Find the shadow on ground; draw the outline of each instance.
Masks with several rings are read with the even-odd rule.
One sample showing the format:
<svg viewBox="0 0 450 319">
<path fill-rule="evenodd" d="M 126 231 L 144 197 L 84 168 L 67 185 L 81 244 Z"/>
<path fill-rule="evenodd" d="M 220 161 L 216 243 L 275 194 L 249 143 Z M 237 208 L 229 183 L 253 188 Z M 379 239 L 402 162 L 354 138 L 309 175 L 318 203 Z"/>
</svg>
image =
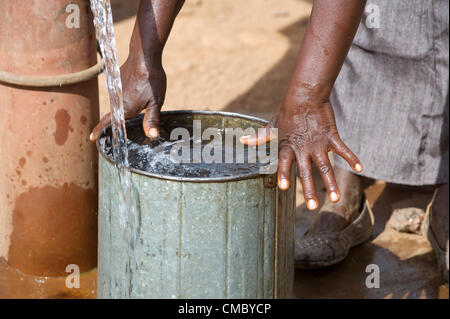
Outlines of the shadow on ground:
<svg viewBox="0 0 450 319">
<path fill-rule="evenodd" d="M 308 17 L 300 20 L 279 31 L 289 39 L 290 47 L 280 61 L 262 76 L 249 90 L 232 101 L 224 107 L 224 111 L 243 113 L 262 117 L 267 119 L 271 117 L 278 107 L 288 86 L 289 81 L 294 69 L 298 52 L 308 24 Z"/>
<path fill-rule="evenodd" d="M 392 211 L 399 208 L 415 207 L 425 209 L 432 196 L 433 192 L 377 183 L 366 189 L 366 195 L 372 206 L 375 218 L 375 226 L 372 238 L 365 243 L 350 250 L 348 257 L 340 264 L 323 269 L 313 270 L 296 270 L 295 277 L 295 290 L 297 298 L 403 298 L 407 299 L 424 298 L 448 298 L 448 288 L 441 285 L 441 281 L 435 256 L 424 236 L 414 234 L 400 233 L 386 226 Z M 302 233 L 306 231 L 311 222 L 311 213 L 307 212 L 304 205 L 300 205 L 297 209 L 297 231 Z M 380 272 L 380 288 L 367 288 L 366 280 L 369 275 L 365 268 L 372 264 L 378 265 Z"/>
</svg>

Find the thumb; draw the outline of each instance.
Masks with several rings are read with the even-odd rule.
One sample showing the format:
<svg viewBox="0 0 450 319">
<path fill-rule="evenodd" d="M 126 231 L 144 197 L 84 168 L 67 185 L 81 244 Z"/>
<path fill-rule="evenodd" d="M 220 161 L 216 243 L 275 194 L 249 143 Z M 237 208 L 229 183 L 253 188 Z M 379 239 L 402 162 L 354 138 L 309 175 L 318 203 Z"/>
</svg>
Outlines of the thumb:
<svg viewBox="0 0 450 319">
<path fill-rule="evenodd" d="M 255 146 L 266 143 L 273 139 L 277 139 L 277 129 L 270 126 L 267 126 L 267 127 L 263 129 L 259 129 L 257 134 L 251 135 L 242 136 L 240 139 L 240 142 L 245 145 Z"/>
<path fill-rule="evenodd" d="M 154 139 L 158 138 L 160 134 L 160 106 L 159 106 L 155 104 L 151 105 L 149 104 L 146 109 L 146 110 L 143 122 L 143 128 L 145 133 L 148 138 Z"/>
<path fill-rule="evenodd" d="M 111 116 L 109 112 L 108 114 L 104 115 L 96 126 L 93 130 L 91 134 L 90 133 L 90 138 L 91 142 L 95 142 L 98 138 L 103 129 L 109 125 L 110 125 L 111 121 Z"/>
</svg>

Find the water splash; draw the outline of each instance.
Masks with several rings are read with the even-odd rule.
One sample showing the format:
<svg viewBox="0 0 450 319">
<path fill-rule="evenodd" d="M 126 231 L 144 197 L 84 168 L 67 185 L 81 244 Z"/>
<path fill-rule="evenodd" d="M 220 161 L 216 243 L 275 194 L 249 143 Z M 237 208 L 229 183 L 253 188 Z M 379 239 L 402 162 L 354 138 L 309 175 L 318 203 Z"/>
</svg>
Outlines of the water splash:
<svg viewBox="0 0 450 319">
<path fill-rule="evenodd" d="M 128 165 L 128 153 L 126 145 L 127 136 L 125 124 L 122 87 L 121 79 L 116 47 L 111 7 L 109 0 L 91 0 L 91 8 L 94 14 L 94 24 L 96 29 L 96 33 L 105 64 L 105 71 L 110 102 L 111 119 L 113 136 L 114 156 L 115 163 L 123 174 L 126 175 Z"/>
<path fill-rule="evenodd" d="M 258 174 L 265 164 L 258 161 L 253 163 L 248 161 L 250 148 L 252 149 L 253 153 L 257 152 L 256 147 L 244 147 L 243 152 L 244 162 L 240 163 L 236 159 L 236 152 L 235 148 L 226 147 L 221 141 L 214 144 L 219 148 L 221 162 L 205 163 L 203 160 L 199 163 L 174 163 L 171 158 L 171 152 L 172 146 L 183 141 L 181 140 L 173 141 L 169 140 L 162 136 L 157 141 L 151 144 L 145 143 L 149 140 L 143 135 L 138 137 L 133 128 L 128 128 L 130 134 L 127 143 L 129 154 L 129 159 L 130 167 L 144 172 L 171 177 L 198 178 L 211 178 L 230 177 L 245 174 Z M 108 157 L 112 158 L 112 150 L 111 136 L 107 136 L 100 137 L 99 142 L 100 148 Z M 200 147 L 200 152 L 204 154 L 206 145 L 211 146 L 210 141 L 202 141 Z M 189 147 L 189 159 L 193 159 L 193 147 Z M 227 156 L 232 158 L 233 162 L 227 163 L 225 159 Z M 190 145 L 193 145 L 193 137 L 190 137 Z"/>
</svg>

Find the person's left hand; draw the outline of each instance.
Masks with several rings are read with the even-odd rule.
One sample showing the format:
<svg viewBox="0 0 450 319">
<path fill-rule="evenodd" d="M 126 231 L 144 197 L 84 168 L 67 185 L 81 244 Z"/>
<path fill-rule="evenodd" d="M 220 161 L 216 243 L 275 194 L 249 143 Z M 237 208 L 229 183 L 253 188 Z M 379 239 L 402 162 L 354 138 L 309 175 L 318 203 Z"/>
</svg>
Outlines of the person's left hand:
<svg viewBox="0 0 450 319">
<path fill-rule="evenodd" d="M 281 190 L 289 189 L 290 179 L 289 181 L 291 166 L 296 158 L 298 170 L 307 206 L 311 211 L 318 208 L 318 200 L 314 184 L 311 161 L 315 163 L 319 170 L 331 200 L 335 202 L 339 201 L 340 195 L 331 164 L 328 157 L 328 152 L 332 151 L 343 157 L 350 165 L 354 171 L 358 172 L 362 171 L 362 166 L 359 160 L 347 146 L 341 140 L 338 133 L 332 107 L 328 100 L 324 101 L 311 96 L 306 100 L 295 98 L 289 98 L 284 101 L 276 114 L 269 123 L 264 134 L 242 137 L 241 142 L 248 145 L 257 145 L 265 143 L 275 138 L 279 140 L 278 184 Z M 278 128 L 277 134 L 270 128 Z"/>
</svg>

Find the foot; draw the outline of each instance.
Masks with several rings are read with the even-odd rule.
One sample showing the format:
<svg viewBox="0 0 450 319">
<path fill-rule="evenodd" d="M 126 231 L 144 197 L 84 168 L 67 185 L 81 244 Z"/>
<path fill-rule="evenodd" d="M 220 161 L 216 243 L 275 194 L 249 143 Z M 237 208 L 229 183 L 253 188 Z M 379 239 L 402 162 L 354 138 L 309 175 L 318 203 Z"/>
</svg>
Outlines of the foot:
<svg viewBox="0 0 450 319">
<path fill-rule="evenodd" d="M 316 268 L 328 266 L 335 264 L 343 260 L 347 255 L 350 248 L 368 239 L 371 235 L 373 227 L 373 218 L 369 207 L 363 206 L 363 187 L 361 178 L 349 172 L 339 169 L 335 169 L 337 183 L 341 192 L 341 201 L 335 204 L 327 200 L 319 212 L 317 218 L 308 232 L 304 235 L 296 238 L 295 247 L 295 262 L 297 268 Z"/>
<path fill-rule="evenodd" d="M 311 228 L 308 232 L 308 235 L 314 235 L 324 233 L 329 233 L 338 232 L 342 230 L 354 221 L 359 215 L 361 211 L 361 206 L 363 195 L 363 191 L 362 182 L 360 177 L 346 170 L 336 168 L 334 169 L 336 178 L 341 195 L 340 201 L 334 204 L 327 196 L 324 204 L 318 213 L 318 217 L 314 222 Z"/>
</svg>

